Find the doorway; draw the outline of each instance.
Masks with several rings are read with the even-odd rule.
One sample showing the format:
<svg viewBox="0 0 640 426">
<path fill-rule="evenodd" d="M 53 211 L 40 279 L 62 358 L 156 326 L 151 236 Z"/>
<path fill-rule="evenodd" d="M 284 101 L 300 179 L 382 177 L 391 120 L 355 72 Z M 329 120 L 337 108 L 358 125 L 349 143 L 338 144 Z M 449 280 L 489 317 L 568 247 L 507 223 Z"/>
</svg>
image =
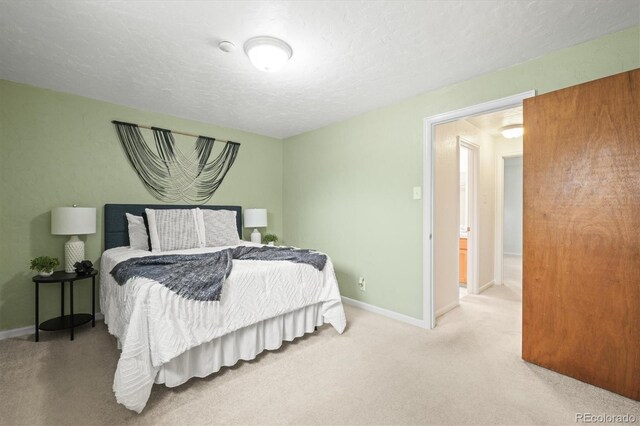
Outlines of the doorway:
<svg viewBox="0 0 640 426">
<path fill-rule="evenodd" d="M 502 216 L 503 220 L 502 227 L 503 232 L 502 243 L 502 283 L 521 295 L 522 291 L 522 253 L 523 199 L 523 159 L 522 155 L 503 157 L 503 199 Z"/>
<path fill-rule="evenodd" d="M 496 283 L 510 286 L 515 292 L 521 295 L 522 291 L 522 250 L 523 192 L 523 147 L 520 143 L 518 146 L 503 149 L 497 154 L 496 173 L 496 217 L 495 228 L 496 232 L 495 259 L 495 267 Z"/>
<path fill-rule="evenodd" d="M 509 97 L 431 117 L 425 119 L 424 204 L 423 273 L 424 280 L 423 307 L 425 327 L 432 328 L 436 327 L 436 316 L 442 315 L 459 305 L 460 227 L 462 221 L 459 214 L 460 195 L 456 189 L 455 183 L 459 183 L 459 142 L 445 142 L 444 151 L 436 152 L 436 128 L 443 128 L 445 124 L 466 121 L 468 125 L 472 118 L 515 108 L 521 108 L 524 99 L 535 96 L 535 92 L 531 91 Z M 479 259 L 477 264 L 478 293 L 497 283 L 501 283 L 502 277 L 497 278 L 496 263 L 496 234 L 495 223 L 497 211 L 496 198 L 496 154 L 489 149 L 477 155 L 477 162 L 487 170 L 491 170 L 490 177 L 485 171 L 477 180 L 477 185 L 492 186 L 489 191 L 477 190 L 478 217 L 485 213 L 485 221 L 477 220 L 481 226 L 471 225 L 471 231 L 468 236 L 474 235 L 476 241 L 483 241 L 481 248 L 475 250 L 476 254 L 485 255 L 484 260 Z M 447 185 L 455 184 L 450 191 L 441 191 L 443 182 Z M 465 139 L 464 134 L 458 131 L 457 135 Z M 468 271 L 472 268 L 471 263 L 467 261 Z M 452 294 L 449 283 L 453 283 L 454 289 Z M 471 243 L 467 238 L 467 250 Z M 500 272 L 503 263 L 500 258 Z M 471 289 L 468 280 L 466 288 Z M 444 192 L 450 194 L 442 198 Z M 452 148 L 455 154 L 451 157 Z M 447 258 L 442 258 L 443 252 Z M 492 213 L 487 216 L 489 209 Z M 486 227 L 480 223 L 486 223 Z M 501 238 L 503 233 L 500 229 Z"/>
<path fill-rule="evenodd" d="M 478 276 L 477 272 L 478 258 L 477 248 L 478 244 L 477 232 L 478 222 L 477 191 L 479 146 L 466 139 L 458 136 L 458 173 L 459 181 L 458 228 L 459 240 L 458 251 L 458 303 L 465 295 L 478 293 Z"/>
</svg>

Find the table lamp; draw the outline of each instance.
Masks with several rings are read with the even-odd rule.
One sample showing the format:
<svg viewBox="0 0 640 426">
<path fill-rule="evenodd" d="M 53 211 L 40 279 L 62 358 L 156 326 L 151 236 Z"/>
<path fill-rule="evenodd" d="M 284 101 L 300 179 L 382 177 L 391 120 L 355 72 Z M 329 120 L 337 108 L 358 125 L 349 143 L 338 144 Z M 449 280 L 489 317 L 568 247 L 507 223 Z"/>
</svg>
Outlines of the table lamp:
<svg viewBox="0 0 640 426">
<path fill-rule="evenodd" d="M 51 213 L 51 233 L 54 235 L 70 235 L 70 239 L 65 244 L 65 272 L 70 273 L 74 272 L 74 263 L 84 260 L 85 253 L 84 242 L 79 239 L 77 235 L 84 234 L 92 234 L 96 232 L 96 209 L 88 207 L 75 207 L 58 207 L 53 209 Z"/>
<path fill-rule="evenodd" d="M 267 227 L 267 209 L 246 209 L 244 212 L 244 227 L 247 228 L 254 228 L 254 229 L 251 235 L 251 241 L 255 243 L 261 243 L 261 233 L 256 229 L 259 227 Z"/>
</svg>

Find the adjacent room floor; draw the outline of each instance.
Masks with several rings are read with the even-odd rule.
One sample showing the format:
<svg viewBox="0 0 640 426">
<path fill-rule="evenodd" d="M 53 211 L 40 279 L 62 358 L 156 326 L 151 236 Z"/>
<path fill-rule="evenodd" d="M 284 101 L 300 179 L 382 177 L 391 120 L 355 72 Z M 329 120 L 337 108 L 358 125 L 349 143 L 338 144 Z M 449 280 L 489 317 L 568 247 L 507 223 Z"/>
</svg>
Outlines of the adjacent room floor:
<svg viewBox="0 0 640 426">
<path fill-rule="evenodd" d="M 503 283 L 512 290 L 518 294 L 522 295 L 522 256 L 512 255 L 504 255 L 503 260 Z"/>
<path fill-rule="evenodd" d="M 347 306 L 349 326 L 342 336 L 327 326 L 274 352 L 266 352 L 253 361 L 242 363 L 205 379 L 195 379 L 176 389 L 154 386 L 149 404 L 140 416 L 116 404 L 111 388 L 118 355 L 114 338 L 108 335 L 102 322 L 94 329 L 84 327 L 77 333 L 75 342 L 70 342 L 66 334 L 46 334 L 38 344 L 27 337 L 0 341 L 0 423 L 5 424 L 189 424 L 218 423 L 251 424 L 260 423 L 283 424 L 575 424 L 576 413 L 632 414 L 640 418 L 640 403 L 524 362 L 520 358 L 520 295 L 507 286 L 495 286 L 480 295 L 468 295 L 463 305 L 441 318 L 437 329 L 429 331 Z"/>
<path fill-rule="evenodd" d="M 459 299 L 461 299 L 466 296 L 468 295 L 468 291 L 466 285 L 464 286 L 459 284 Z"/>
</svg>

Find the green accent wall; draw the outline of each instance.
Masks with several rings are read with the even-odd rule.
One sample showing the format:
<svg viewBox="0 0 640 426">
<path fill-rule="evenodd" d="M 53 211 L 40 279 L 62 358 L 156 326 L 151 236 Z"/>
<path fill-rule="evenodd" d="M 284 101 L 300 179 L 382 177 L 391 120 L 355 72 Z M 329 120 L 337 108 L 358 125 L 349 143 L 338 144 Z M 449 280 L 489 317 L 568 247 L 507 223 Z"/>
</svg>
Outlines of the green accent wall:
<svg viewBox="0 0 640 426">
<path fill-rule="evenodd" d="M 86 242 L 86 257 L 98 265 L 102 247 L 102 216 L 104 203 L 162 203 L 149 194 L 128 162 L 111 121 L 115 119 L 238 141 L 242 144 L 237 159 L 221 186 L 208 204 L 232 204 L 246 207 L 263 207 L 268 209 L 269 230 L 283 237 L 282 192 L 283 144 L 281 140 L 80 97 L 0 80 L 0 253 L 0 330 L 32 325 L 34 320 L 34 286 L 31 282 L 30 259 L 39 255 L 49 255 L 64 259 L 63 246 L 68 237 L 50 235 L 50 212 L 53 207 L 74 205 L 97 207 L 98 229 L 97 234 L 79 237 Z M 41 285 L 41 320 L 59 315 L 59 285 Z M 76 312 L 90 312 L 90 280 L 74 286 Z M 178 147 L 192 148 L 195 138 L 177 138 Z"/>
<path fill-rule="evenodd" d="M 640 67 L 640 26 L 566 49 L 511 67 L 408 99 L 399 103 L 372 111 L 326 127 L 286 139 L 284 145 L 284 225 L 288 244 L 319 249 L 330 254 L 335 264 L 341 293 L 345 296 L 416 318 L 422 318 L 422 200 L 412 200 L 412 186 L 422 186 L 423 166 L 423 119 L 427 117 L 534 89 L 540 94 Z M 359 275 L 366 278 L 366 292 L 361 292 L 356 285 Z M 460 66 L 464 66 L 464 58 L 459 58 Z"/>
</svg>

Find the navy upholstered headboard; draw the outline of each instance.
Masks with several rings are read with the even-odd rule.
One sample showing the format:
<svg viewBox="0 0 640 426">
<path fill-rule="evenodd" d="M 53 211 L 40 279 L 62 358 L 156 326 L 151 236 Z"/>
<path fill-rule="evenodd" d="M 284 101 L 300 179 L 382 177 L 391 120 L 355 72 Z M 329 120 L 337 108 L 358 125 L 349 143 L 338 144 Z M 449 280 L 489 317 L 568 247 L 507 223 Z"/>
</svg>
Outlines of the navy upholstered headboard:
<svg viewBox="0 0 640 426">
<path fill-rule="evenodd" d="M 191 209 L 198 207 L 202 209 L 223 210 L 229 210 L 236 211 L 236 219 L 238 234 L 242 239 L 242 208 L 239 206 L 224 206 L 202 205 L 197 206 L 189 205 L 155 205 L 133 204 L 106 204 L 104 207 L 104 250 L 116 247 L 125 246 L 129 246 L 128 228 L 128 224 L 125 213 L 128 213 L 139 216 L 143 215 L 145 208 L 156 209 Z"/>
</svg>

